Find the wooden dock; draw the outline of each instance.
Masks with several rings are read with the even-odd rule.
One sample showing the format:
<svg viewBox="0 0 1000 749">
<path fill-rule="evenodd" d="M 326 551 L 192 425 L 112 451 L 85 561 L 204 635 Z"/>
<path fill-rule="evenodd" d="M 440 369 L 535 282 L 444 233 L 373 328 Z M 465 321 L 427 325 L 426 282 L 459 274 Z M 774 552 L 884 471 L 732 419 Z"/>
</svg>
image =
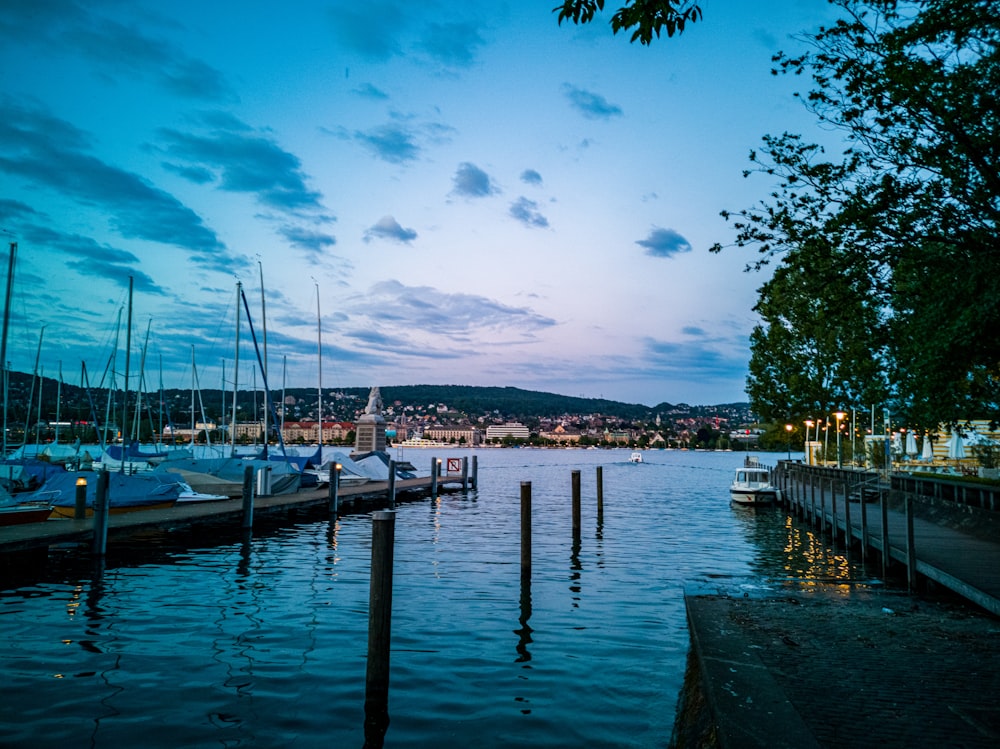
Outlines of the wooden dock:
<svg viewBox="0 0 1000 749">
<path fill-rule="evenodd" d="M 183 529 L 208 523 L 229 524 L 240 529 L 244 517 L 243 502 L 238 498 L 209 502 L 178 503 L 170 509 L 140 511 L 111 515 L 108 520 L 107 537 L 109 544 L 145 532 Z M 88 519 L 61 519 L 0 528 L 0 553 L 39 551 L 54 545 L 91 542 L 94 532 L 94 520 Z M 330 507 L 330 491 L 324 488 L 285 495 L 253 497 L 253 517 L 288 515 L 300 510 L 314 510 Z M 387 509 L 390 504 L 388 481 L 373 481 L 361 485 L 340 487 L 337 493 L 339 512 Z M 429 476 L 397 480 L 394 486 L 397 502 L 406 497 L 427 495 L 431 490 L 433 479 Z M 438 491 L 456 491 L 468 486 L 468 481 L 459 476 L 444 475 L 437 478 Z"/>
<path fill-rule="evenodd" d="M 893 563 L 903 566 L 910 589 L 915 589 L 921 576 L 954 592 L 995 615 L 1000 617 L 1000 514 L 987 503 L 975 506 L 916 493 L 908 486 L 897 481 L 887 484 L 878 481 L 875 474 L 782 463 L 775 472 L 775 479 L 782 492 L 782 504 L 794 515 L 832 536 L 835 549 L 839 542 L 848 554 L 860 553 L 864 562 L 880 560 L 884 577 Z"/>
</svg>

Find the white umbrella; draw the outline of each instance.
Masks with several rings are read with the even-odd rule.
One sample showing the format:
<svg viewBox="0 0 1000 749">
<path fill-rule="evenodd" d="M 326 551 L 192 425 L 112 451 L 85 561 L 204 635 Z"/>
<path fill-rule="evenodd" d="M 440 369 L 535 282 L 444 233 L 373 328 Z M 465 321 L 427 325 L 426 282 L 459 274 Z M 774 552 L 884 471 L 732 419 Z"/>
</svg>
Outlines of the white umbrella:
<svg viewBox="0 0 1000 749">
<path fill-rule="evenodd" d="M 964 441 L 960 432 L 952 432 L 951 436 L 948 443 L 948 459 L 960 460 L 966 457 L 964 446 Z"/>
<path fill-rule="evenodd" d="M 892 434 L 891 446 L 892 452 L 897 454 L 903 452 L 903 448 L 901 436 L 897 431 Z"/>
<path fill-rule="evenodd" d="M 918 453 L 915 435 L 913 431 L 908 431 L 906 435 L 906 443 L 905 451 L 907 455 L 914 456 Z"/>
<path fill-rule="evenodd" d="M 929 435 L 924 435 L 921 456 L 921 460 L 928 461 L 932 461 L 934 457 L 932 443 Z"/>
</svg>

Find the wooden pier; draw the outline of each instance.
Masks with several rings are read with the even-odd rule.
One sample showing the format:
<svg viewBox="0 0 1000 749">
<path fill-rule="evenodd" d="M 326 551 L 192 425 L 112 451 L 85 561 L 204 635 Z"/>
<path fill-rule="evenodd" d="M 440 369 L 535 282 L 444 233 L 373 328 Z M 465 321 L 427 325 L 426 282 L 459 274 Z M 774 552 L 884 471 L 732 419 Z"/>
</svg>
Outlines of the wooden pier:
<svg viewBox="0 0 1000 749">
<path fill-rule="evenodd" d="M 239 530 L 244 518 L 243 502 L 239 498 L 208 502 L 179 503 L 170 509 L 147 510 L 111 515 L 108 520 L 107 537 L 110 543 L 132 537 L 143 532 L 185 529 L 202 524 L 229 524 Z M 0 553 L 44 550 L 54 545 L 90 542 L 94 534 L 94 519 L 61 519 L 0 528 Z M 300 510 L 316 510 L 330 507 L 330 490 L 324 487 L 318 489 L 277 496 L 258 496 L 253 498 L 253 513 L 255 517 L 288 515 Z M 373 481 L 355 486 L 340 486 L 337 493 L 339 511 L 380 510 L 391 506 L 389 481 Z M 451 475 L 396 480 L 393 489 L 397 496 L 421 496 L 432 493 L 432 489 L 452 491 L 461 490 L 469 485 L 467 477 Z"/>
<path fill-rule="evenodd" d="M 848 555 L 860 553 L 862 562 L 880 560 L 884 578 L 893 564 L 902 565 L 911 591 L 915 589 L 921 576 L 954 592 L 995 615 L 1000 616 L 1000 514 L 996 511 L 992 493 L 977 489 L 954 488 L 944 491 L 938 480 L 930 491 L 908 477 L 894 477 L 888 482 L 880 480 L 878 474 L 857 471 L 815 467 L 782 462 L 774 472 L 776 483 L 781 490 L 781 502 L 789 512 L 831 536 L 835 550 L 840 543 Z"/>
</svg>

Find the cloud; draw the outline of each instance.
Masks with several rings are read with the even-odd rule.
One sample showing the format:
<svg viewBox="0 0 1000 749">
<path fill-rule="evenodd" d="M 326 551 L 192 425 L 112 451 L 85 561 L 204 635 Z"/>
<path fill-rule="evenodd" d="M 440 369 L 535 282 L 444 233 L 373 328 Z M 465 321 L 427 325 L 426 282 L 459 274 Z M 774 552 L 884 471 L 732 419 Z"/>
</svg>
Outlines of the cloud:
<svg viewBox="0 0 1000 749">
<path fill-rule="evenodd" d="M 544 228 L 549 226 L 549 222 L 543 215 L 538 212 L 536 202 L 522 196 L 512 203 L 509 210 L 510 215 L 528 227 L 537 227 Z"/>
<path fill-rule="evenodd" d="M 369 0 L 364 3 L 344 3 L 329 7 L 328 14 L 333 32 L 341 46 L 370 60 L 384 61 L 403 52 L 399 37 L 409 27 L 409 18 L 404 11 L 403 3 Z"/>
<path fill-rule="evenodd" d="M 160 37 L 152 36 L 139 30 L 136 26 L 103 16 L 82 4 L 70 2 L 17 2 L 5 4 L 4 13 L 10 21 L 0 21 L 0 35 L 43 46 L 47 50 L 53 50 L 80 55 L 99 68 L 104 76 L 115 78 L 125 75 L 155 80 L 163 89 L 179 96 L 207 101 L 233 100 L 235 96 L 231 87 L 221 72 L 203 61 L 186 54 L 183 49 Z M 148 26 L 158 23 L 156 16 L 144 14 L 141 21 Z M 130 7 L 115 3 L 115 11 L 119 16 Z"/>
<path fill-rule="evenodd" d="M 376 100 L 385 100 L 389 99 L 389 95 L 369 82 L 352 89 L 352 94 L 353 93 L 360 97 Z"/>
<path fill-rule="evenodd" d="M 454 186 L 453 193 L 464 197 L 486 197 L 500 192 L 488 174 L 472 163 L 464 162 L 458 166 L 453 179 Z"/>
<path fill-rule="evenodd" d="M 608 119 L 624 114 L 621 108 L 608 102 L 603 96 L 576 87 L 568 83 L 563 86 L 564 92 L 573 107 L 585 117 L 592 119 Z"/>
<path fill-rule="evenodd" d="M 512 330 L 524 335 L 556 325 L 556 321 L 538 314 L 526 307 L 512 307 L 482 296 L 460 293 L 447 293 L 431 287 L 418 287 L 406 286 L 394 280 L 377 283 L 361 298 L 350 305 L 355 313 L 361 313 L 373 322 L 401 327 L 411 331 L 424 331 L 435 336 L 447 336 L 464 340 L 469 333 L 478 330 L 489 330 L 493 331 Z"/>
<path fill-rule="evenodd" d="M 746 363 L 745 340 L 743 348 L 733 346 L 733 355 L 723 354 L 718 347 L 720 342 L 706 339 L 693 341 L 686 341 L 682 343 L 646 338 L 643 340 L 644 356 L 644 367 L 651 371 L 658 371 L 665 377 L 681 376 L 688 381 L 722 381 L 740 379 L 746 375 Z"/>
<path fill-rule="evenodd" d="M 429 54 L 432 58 L 448 67 L 466 68 L 471 66 L 475 61 L 478 49 L 485 43 L 479 32 L 479 24 L 465 22 L 452 22 L 448 23 L 432 23 L 427 26 L 422 37 L 417 46 Z"/>
<path fill-rule="evenodd" d="M 284 226 L 279 229 L 280 233 L 294 246 L 312 253 L 319 254 L 336 244 L 336 239 L 333 235 L 297 226 Z"/>
<path fill-rule="evenodd" d="M 400 123 L 392 122 L 367 131 L 356 131 L 353 138 L 366 147 L 379 158 L 390 163 L 401 164 L 415 160 L 419 156 L 421 149 L 416 141 L 414 132 Z"/>
<path fill-rule="evenodd" d="M 229 116 L 221 117 L 214 115 L 204 119 L 215 128 L 207 134 L 184 133 L 171 129 L 162 129 L 160 133 L 165 153 L 170 157 L 186 162 L 186 167 L 177 167 L 172 170 L 183 174 L 185 168 L 201 182 L 206 171 L 216 175 L 220 189 L 233 192 L 253 193 L 265 205 L 286 212 L 305 210 L 322 211 L 321 194 L 307 187 L 300 160 L 292 154 L 284 150 L 272 139 L 253 131 L 244 123 Z"/>
<path fill-rule="evenodd" d="M 673 229 L 654 227 L 646 239 L 636 241 L 636 244 L 646 248 L 646 254 L 655 257 L 670 257 L 677 254 L 690 252 L 692 248 L 688 240 Z"/>
<path fill-rule="evenodd" d="M 38 107 L 30 107 L 6 97 L 1 106 L 5 116 L 0 119 L 0 171 L 20 176 L 36 186 L 43 186 L 86 205 L 98 207 L 122 236 L 175 245 L 201 253 L 201 261 L 225 259 L 225 248 L 214 232 L 207 228 L 198 215 L 171 195 L 155 187 L 142 177 L 110 165 L 89 154 L 89 137 L 74 126 L 43 111 Z"/>
<path fill-rule="evenodd" d="M 418 237 L 416 230 L 403 228 L 396 220 L 393 216 L 387 215 L 380 219 L 371 227 L 366 230 L 362 241 L 369 242 L 374 238 L 381 238 L 393 240 L 406 244 L 411 242 Z"/>
<path fill-rule="evenodd" d="M 540 173 L 533 169 L 525 169 L 520 176 L 521 181 L 527 184 L 537 185 L 541 185 L 543 181 Z"/>
</svg>

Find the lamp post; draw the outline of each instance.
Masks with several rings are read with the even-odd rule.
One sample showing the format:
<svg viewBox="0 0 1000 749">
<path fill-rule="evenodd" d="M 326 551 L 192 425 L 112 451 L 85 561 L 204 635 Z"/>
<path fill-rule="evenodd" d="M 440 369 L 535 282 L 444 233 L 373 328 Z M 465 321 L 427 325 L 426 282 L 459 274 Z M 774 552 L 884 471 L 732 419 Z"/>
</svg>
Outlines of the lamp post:
<svg viewBox="0 0 1000 749">
<path fill-rule="evenodd" d="M 811 419 L 807 419 L 804 423 L 806 427 L 806 436 L 805 445 L 806 461 L 808 465 L 812 465 L 812 454 L 810 448 L 809 441 L 810 430 L 814 423 Z"/>
<path fill-rule="evenodd" d="M 787 458 L 790 462 L 790 448 L 791 434 L 794 428 L 792 424 L 788 423 L 785 425 L 786 433 L 786 438 Z"/>
<path fill-rule="evenodd" d="M 845 412 L 839 411 L 834 413 L 837 423 L 837 465 L 838 469 L 842 468 L 842 459 L 841 436 L 841 420 L 846 416 Z"/>
</svg>

